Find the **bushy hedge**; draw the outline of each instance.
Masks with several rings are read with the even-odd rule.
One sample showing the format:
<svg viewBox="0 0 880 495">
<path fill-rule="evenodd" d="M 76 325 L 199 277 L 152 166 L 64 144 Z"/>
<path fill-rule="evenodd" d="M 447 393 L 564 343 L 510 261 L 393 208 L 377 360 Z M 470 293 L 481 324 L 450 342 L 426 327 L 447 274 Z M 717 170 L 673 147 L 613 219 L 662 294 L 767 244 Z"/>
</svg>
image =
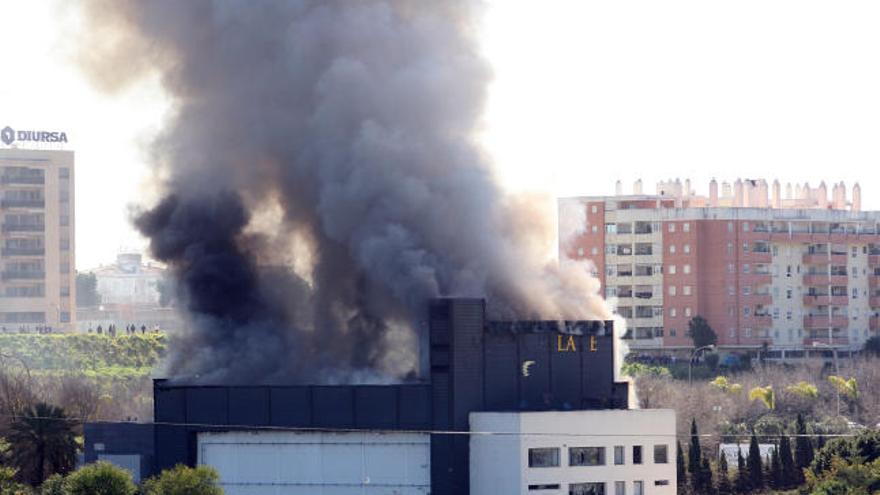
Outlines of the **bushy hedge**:
<svg viewBox="0 0 880 495">
<path fill-rule="evenodd" d="M 148 373 L 160 360 L 164 356 L 166 349 L 166 337 L 160 333 L 126 335 L 114 337 L 94 334 L 0 334 L 0 353 L 5 356 L 14 356 L 22 359 L 32 371 L 81 371 L 87 374 L 105 374 L 123 375 Z"/>
</svg>

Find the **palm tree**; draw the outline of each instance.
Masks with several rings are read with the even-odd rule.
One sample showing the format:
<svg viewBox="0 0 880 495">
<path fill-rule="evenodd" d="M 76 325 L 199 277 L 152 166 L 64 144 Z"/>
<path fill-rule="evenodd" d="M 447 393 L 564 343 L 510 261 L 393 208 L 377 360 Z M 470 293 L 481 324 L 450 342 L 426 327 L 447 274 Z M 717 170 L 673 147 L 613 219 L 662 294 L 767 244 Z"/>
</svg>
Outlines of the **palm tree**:
<svg viewBox="0 0 880 495">
<path fill-rule="evenodd" d="M 66 473 L 74 469 L 77 446 L 74 429 L 76 421 L 68 417 L 61 408 L 44 403 L 39 403 L 26 409 L 23 414 L 12 421 L 6 436 L 11 448 L 11 461 L 18 470 L 23 480 L 33 485 L 41 484 L 52 473 Z"/>
</svg>

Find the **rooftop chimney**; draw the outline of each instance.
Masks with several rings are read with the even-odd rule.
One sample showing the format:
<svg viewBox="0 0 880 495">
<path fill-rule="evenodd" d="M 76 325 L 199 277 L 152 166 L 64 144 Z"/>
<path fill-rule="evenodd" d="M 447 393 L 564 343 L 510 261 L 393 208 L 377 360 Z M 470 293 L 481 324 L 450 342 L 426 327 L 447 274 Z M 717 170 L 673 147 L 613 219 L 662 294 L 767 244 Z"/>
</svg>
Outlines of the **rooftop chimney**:
<svg viewBox="0 0 880 495">
<path fill-rule="evenodd" d="M 856 182 L 852 189 L 852 203 L 851 210 L 856 212 L 861 211 L 861 192 L 860 185 Z"/>
<path fill-rule="evenodd" d="M 717 181 L 713 178 L 710 182 L 709 187 L 709 206 L 714 207 L 718 207 L 718 185 Z"/>
</svg>

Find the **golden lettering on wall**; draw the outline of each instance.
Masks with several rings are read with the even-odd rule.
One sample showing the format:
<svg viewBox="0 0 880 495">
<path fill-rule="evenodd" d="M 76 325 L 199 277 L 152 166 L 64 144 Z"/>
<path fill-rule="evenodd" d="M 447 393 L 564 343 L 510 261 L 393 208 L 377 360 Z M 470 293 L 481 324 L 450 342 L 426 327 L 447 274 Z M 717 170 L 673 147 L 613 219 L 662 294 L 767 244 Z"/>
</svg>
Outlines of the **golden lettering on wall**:
<svg viewBox="0 0 880 495">
<path fill-rule="evenodd" d="M 561 335 L 557 335 L 557 352 L 576 352 L 577 350 L 575 341 L 573 336 L 569 335 L 564 343 L 563 340 L 563 335 L 559 334 Z"/>
</svg>

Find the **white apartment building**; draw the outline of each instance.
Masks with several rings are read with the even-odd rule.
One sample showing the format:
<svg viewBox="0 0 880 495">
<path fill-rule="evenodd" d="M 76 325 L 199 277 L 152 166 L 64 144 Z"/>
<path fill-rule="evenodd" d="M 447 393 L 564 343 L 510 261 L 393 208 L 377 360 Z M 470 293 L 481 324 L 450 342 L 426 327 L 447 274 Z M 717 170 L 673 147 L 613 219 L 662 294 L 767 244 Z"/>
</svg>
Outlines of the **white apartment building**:
<svg viewBox="0 0 880 495">
<path fill-rule="evenodd" d="M 535 412 L 475 412 L 470 414 L 470 495 L 520 494 L 525 495 L 672 495 L 676 493 L 676 411 L 653 409 Z"/>
</svg>

